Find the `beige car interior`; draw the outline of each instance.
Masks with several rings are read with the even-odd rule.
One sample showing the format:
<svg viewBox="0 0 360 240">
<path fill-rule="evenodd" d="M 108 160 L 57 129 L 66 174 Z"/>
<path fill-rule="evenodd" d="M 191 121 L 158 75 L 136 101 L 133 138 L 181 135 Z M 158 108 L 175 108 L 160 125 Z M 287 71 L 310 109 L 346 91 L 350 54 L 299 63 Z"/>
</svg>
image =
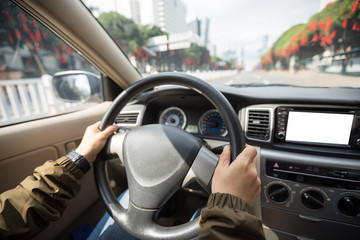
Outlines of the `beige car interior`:
<svg viewBox="0 0 360 240">
<path fill-rule="evenodd" d="M 100 120 L 112 102 L 106 101 L 83 110 L 29 122 L 17 124 L 0 128 L 0 144 L 1 148 L 0 155 L 0 191 L 2 192 L 15 187 L 19 182 L 32 172 L 35 167 L 50 159 L 54 160 L 64 155 L 78 145 L 87 126 Z M 15 0 L 17 4 L 48 26 L 70 45 L 79 50 L 86 59 L 95 64 L 102 73 L 118 84 L 121 88 L 125 88 L 142 77 L 101 26 L 92 16 L 88 9 L 80 1 L 68 0 L 55 1 L 41 0 Z M 81 179 L 82 187 L 79 195 L 68 203 L 68 207 L 60 221 L 52 222 L 48 228 L 35 237 L 35 239 L 66 239 L 68 234 L 76 227 L 73 223 L 80 222 L 85 218 L 89 218 L 88 209 L 99 209 L 99 215 L 93 216 L 95 224 L 105 211 L 99 200 L 92 171 Z M 254 214 L 260 217 L 260 200 L 258 199 L 253 210 Z M 274 235 L 266 228 L 269 240 Z"/>
</svg>

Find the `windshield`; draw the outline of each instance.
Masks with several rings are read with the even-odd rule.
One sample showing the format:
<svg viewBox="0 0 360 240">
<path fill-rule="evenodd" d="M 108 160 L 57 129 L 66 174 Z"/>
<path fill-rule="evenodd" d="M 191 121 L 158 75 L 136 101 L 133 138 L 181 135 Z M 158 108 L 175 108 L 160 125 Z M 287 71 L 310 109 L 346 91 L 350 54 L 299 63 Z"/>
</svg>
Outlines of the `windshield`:
<svg viewBox="0 0 360 240">
<path fill-rule="evenodd" d="M 211 0 L 115 0 L 83 0 L 84 3 L 103 26 L 137 69 L 145 76 L 158 72 L 169 71 L 187 72 L 208 81 L 238 87 L 246 85 L 257 86 L 277 84 L 286 85 L 326 87 L 360 87 L 360 0 L 339 0 L 335 1 L 323 0 L 278 0 L 274 1 L 232 0 L 217 1 Z"/>
</svg>

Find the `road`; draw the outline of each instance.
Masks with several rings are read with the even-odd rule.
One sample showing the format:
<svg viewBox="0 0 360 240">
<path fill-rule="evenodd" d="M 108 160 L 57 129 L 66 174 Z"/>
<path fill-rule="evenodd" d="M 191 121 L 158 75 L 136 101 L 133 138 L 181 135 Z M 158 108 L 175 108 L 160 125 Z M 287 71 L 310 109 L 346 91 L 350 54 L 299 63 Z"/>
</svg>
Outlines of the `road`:
<svg viewBox="0 0 360 240">
<path fill-rule="evenodd" d="M 360 76 L 347 76 L 335 74 L 322 73 L 308 72 L 309 71 L 303 72 L 294 73 L 275 71 L 271 72 L 257 71 L 254 72 L 239 72 L 235 75 L 232 76 L 214 80 L 210 81 L 213 83 L 229 85 L 236 84 L 261 83 L 259 84 L 286 84 L 304 86 L 331 87 L 351 87 L 360 88 Z"/>
</svg>

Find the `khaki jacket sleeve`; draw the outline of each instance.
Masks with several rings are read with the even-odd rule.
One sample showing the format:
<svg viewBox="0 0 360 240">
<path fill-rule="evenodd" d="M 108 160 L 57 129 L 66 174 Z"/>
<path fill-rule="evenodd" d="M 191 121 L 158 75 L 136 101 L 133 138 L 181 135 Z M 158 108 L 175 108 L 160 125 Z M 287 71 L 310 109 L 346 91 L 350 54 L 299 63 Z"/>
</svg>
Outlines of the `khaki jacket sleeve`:
<svg viewBox="0 0 360 240">
<path fill-rule="evenodd" d="M 83 173 L 68 157 L 62 157 L 55 161 L 48 161 L 41 166 L 35 169 L 33 175 L 29 176 L 24 180 L 15 188 L 5 192 L 0 195 L 0 239 L 28 239 L 35 235 L 43 229 L 48 226 L 50 221 L 58 220 L 62 215 L 66 207 L 66 200 L 71 199 L 77 194 L 80 188 L 79 180 Z"/>
<path fill-rule="evenodd" d="M 208 240 L 213 239 L 229 240 L 249 239 L 260 240 L 265 239 L 264 233 L 261 220 L 247 212 L 249 206 L 242 200 L 235 196 L 228 194 L 214 193 L 216 194 L 211 194 L 208 200 L 207 205 L 201 212 L 200 222 L 199 223 L 202 229 L 197 239 L 204 239 Z"/>
</svg>

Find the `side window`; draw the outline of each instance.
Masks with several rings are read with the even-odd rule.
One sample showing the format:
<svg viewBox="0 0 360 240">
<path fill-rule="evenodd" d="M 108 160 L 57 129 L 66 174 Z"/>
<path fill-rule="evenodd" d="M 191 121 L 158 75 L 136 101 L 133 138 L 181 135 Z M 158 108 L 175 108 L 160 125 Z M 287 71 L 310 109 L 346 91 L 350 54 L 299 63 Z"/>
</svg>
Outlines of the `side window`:
<svg viewBox="0 0 360 240">
<path fill-rule="evenodd" d="M 100 72 L 86 60 L 49 30 L 13 3 L 9 1 L 0 1 L 0 123 L 0 127 L 7 125 L 45 117 L 52 116 L 84 107 L 103 101 L 101 87 Z"/>
</svg>

